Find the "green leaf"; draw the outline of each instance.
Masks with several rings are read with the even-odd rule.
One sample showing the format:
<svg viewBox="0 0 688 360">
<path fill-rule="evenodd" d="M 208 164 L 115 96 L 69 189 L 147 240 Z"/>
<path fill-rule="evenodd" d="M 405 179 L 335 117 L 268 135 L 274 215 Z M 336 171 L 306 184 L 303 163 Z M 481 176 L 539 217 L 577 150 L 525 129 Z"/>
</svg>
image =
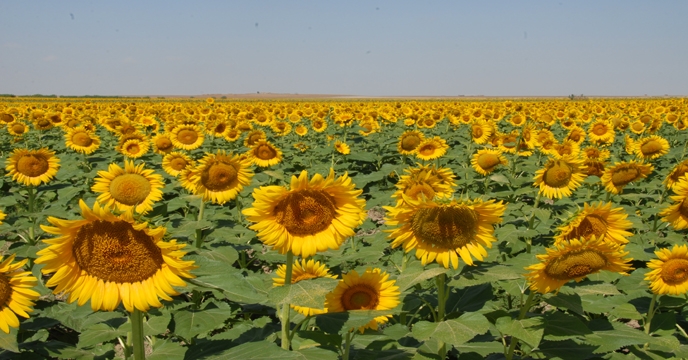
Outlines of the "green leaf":
<svg viewBox="0 0 688 360">
<path fill-rule="evenodd" d="M 477 335 L 484 334 L 489 329 L 491 325 L 487 319 L 481 314 L 475 313 L 469 313 L 463 315 L 457 319 L 443 321 L 438 323 L 433 323 L 425 321 L 421 321 L 415 324 L 412 331 L 414 337 L 420 340 L 426 340 L 430 338 L 434 338 L 449 344 L 456 346 L 466 343 Z"/>
<path fill-rule="evenodd" d="M 487 302 L 494 298 L 493 290 L 491 284 L 479 284 L 481 285 L 470 286 L 462 288 L 450 293 L 446 306 L 447 310 L 447 314 L 454 312 L 466 312 L 477 311 L 483 308 Z"/>
<path fill-rule="evenodd" d="M 500 332 L 505 335 L 509 335 L 515 337 L 524 342 L 533 348 L 538 347 L 544 332 L 544 326 L 543 319 L 538 317 L 529 319 L 517 320 L 507 317 L 498 318 L 495 325 Z"/>
<path fill-rule="evenodd" d="M 563 340 L 565 341 L 549 342 L 544 342 L 538 347 L 546 357 L 548 359 L 577 360 L 591 358 L 596 347 L 588 344 L 580 344 L 573 340 Z"/>
<path fill-rule="evenodd" d="M 326 278 L 325 277 L 309 280 L 305 280 L 289 285 L 282 286 L 271 289 L 268 295 L 268 299 L 269 303 L 278 305 L 283 304 L 290 304 L 314 308 L 324 308 L 325 295 L 333 290 L 338 283 L 338 279 Z"/>
<path fill-rule="evenodd" d="M 203 249 L 199 251 L 199 255 L 211 260 L 223 263 L 227 266 L 232 266 L 239 256 L 235 248 L 228 244 L 221 246 L 214 243 L 209 246 L 209 249 Z"/>
<path fill-rule="evenodd" d="M 19 353 L 19 350 L 17 342 L 17 329 L 13 328 L 10 328 L 10 333 L 5 333 L 4 331 L 0 331 L 0 349 L 8 350 L 15 353 Z"/>
<path fill-rule="evenodd" d="M 411 268 L 408 268 L 397 277 L 396 284 L 401 292 L 402 292 L 415 285 L 424 281 L 435 277 L 448 271 L 448 269 L 438 267 L 426 270 L 422 267 L 415 267 Z"/>
<path fill-rule="evenodd" d="M 662 313 L 656 313 L 653 317 L 650 326 L 650 334 L 670 335 L 674 333 L 676 329 L 676 314 L 672 311 Z"/>
<path fill-rule="evenodd" d="M 545 299 L 547 303 L 558 308 L 567 309 L 581 315 L 583 314 L 582 300 L 578 294 L 567 294 L 560 291 L 558 294 Z"/>
<path fill-rule="evenodd" d="M 191 340 L 195 337 L 206 333 L 217 328 L 224 326 L 224 321 L 232 314 L 225 309 L 214 308 L 214 309 L 197 310 L 183 309 L 173 313 L 174 325 L 174 333 L 179 336 L 187 340 Z"/>
<path fill-rule="evenodd" d="M 185 358 L 185 352 L 188 350 L 182 346 L 178 343 L 174 342 L 170 340 L 162 341 L 158 340 L 154 346 L 152 354 L 146 356 L 146 360 L 181 360 Z"/>
<path fill-rule="evenodd" d="M 216 358 L 229 359 L 254 360 L 266 360 L 297 359 L 305 359 L 306 357 L 298 352 L 294 352 L 282 349 L 273 342 L 262 341 L 260 342 L 250 342 L 236 346 L 217 354 L 215 354 Z"/>
<path fill-rule="evenodd" d="M 504 350 L 503 344 L 494 340 L 490 341 L 474 341 L 469 342 L 456 346 L 456 349 L 461 353 L 476 353 L 483 357 L 486 357 L 491 354 L 502 353 Z"/>
<path fill-rule="evenodd" d="M 99 323 L 82 330 L 84 331 L 79 336 L 78 348 L 85 348 L 113 340 L 119 336 L 126 335 L 127 331 L 122 327 L 116 329 L 105 323 Z"/>
<path fill-rule="evenodd" d="M 592 332 L 580 319 L 575 316 L 559 312 L 554 312 L 545 314 L 545 324 L 544 335 L 546 340 L 552 340 L 557 341 L 569 339 L 573 336 L 592 334 Z"/>
<path fill-rule="evenodd" d="M 615 351 L 620 348 L 632 345 L 644 344 L 652 341 L 652 337 L 646 334 L 642 331 L 617 322 L 613 322 L 612 325 L 614 329 L 610 330 L 596 331 L 592 334 L 586 335 L 586 340 L 589 344 L 598 346 L 594 353 L 607 353 Z"/>
<path fill-rule="evenodd" d="M 257 276 L 245 277 L 236 271 L 235 273 L 228 274 L 217 274 L 205 276 L 199 276 L 199 278 L 187 280 L 190 283 L 197 286 L 220 291 L 229 300 L 241 303 L 261 303 L 265 301 L 267 295 L 267 291 L 259 291 L 250 281 L 256 281 L 263 282 L 267 280 L 263 277 Z"/>
<path fill-rule="evenodd" d="M 329 334 L 345 333 L 351 330 L 355 330 L 367 324 L 376 317 L 383 316 L 392 315 L 398 310 L 394 309 L 388 310 L 357 310 L 345 312 L 331 313 L 322 314 L 316 316 L 316 323 L 319 328 Z"/>
<path fill-rule="evenodd" d="M 508 184 L 509 182 L 508 178 L 505 175 L 501 174 L 494 174 L 489 177 L 490 180 L 500 184 Z"/>
<path fill-rule="evenodd" d="M 633 304 L 625 303 L 617 306 L 609 312 L 609 315 L 615 316 L 616 318 L 625 319 L 640 320 L 645 316 L 641 315 Z"/>
<path fill-rule="evenodd" d="M 163 311 L 161 315 L 154 316 L 150 312 L 148 320 L 144 322 L 143 326 L 144 336 L 152 336 L 159 335 L 163 333 L 167 330 L 170 323 L 172 317 L 170 312 Z"/>
<path fill-rule="evenodd" d="M 613 295 L 619 295 L 621 294 L 613 284 L 587 284 L 585 285 L 575 286 L 575 292 L 581 296 L 588 295 L 606 295 L 604 296 Z"/>
</svg>

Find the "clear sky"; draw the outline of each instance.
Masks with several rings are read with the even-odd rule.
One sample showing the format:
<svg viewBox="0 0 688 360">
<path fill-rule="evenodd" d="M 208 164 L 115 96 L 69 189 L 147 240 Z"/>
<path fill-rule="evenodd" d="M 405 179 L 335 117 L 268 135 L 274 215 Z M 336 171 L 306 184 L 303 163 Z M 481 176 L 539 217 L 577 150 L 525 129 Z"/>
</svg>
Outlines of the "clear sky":
<svg viewBox="0 0 688 360">
<path fill-rule="evenodd" d="M 76 95 L 185 95 L 256 93 L 338 94 L 371 96 L 454 95 L 522 96 L 591 95 L 688 95 L 688 1 L 398 1 L 143 1 L 47 1 L 1 0 L 0 5 L 0 93 Z"/>
</svg>

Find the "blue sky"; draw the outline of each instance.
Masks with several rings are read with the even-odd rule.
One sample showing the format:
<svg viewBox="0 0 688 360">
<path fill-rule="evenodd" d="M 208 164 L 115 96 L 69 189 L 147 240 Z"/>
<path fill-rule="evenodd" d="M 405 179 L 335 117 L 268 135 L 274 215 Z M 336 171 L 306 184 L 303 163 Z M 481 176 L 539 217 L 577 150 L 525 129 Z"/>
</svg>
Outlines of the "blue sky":
<svg viewBox="0 0 688 360">
<path fill-rule="evenodd" d="M 78 95 L 188 95 L 268 92 L 279 93 L 338 94 L 372 96 L 455 95 L 522 96 L 593 95 L 688 95 L 688 1 L 253 1 L 205 1 L 187 2 L 165 1 L 26 1 L 4 0 L 0 4 L 0 93 Z"/>
</svg>

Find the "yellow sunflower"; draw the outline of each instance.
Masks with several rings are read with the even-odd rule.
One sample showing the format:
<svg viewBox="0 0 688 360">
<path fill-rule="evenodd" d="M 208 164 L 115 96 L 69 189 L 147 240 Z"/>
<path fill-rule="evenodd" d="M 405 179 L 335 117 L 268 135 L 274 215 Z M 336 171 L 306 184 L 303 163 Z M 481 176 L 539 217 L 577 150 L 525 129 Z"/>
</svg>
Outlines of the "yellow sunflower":
<svg viewBox="0 0 688 360">
<path fill-rule="evenodd" d="M 664 181 L 664 183 L 668 189 L 673 189 L 674 185 L 683 177 L 688 173 L 688 160 L 684 160 L 684 161 L 676 165 L 669 174 Z"/>
<path fill-rule="evenodd" d="M 244 146 L 248 148 L 251 148 L 260 141 L 265 140 L 267 140 L 266 133 L 262 130 L 253 130 L 249 132 L 248 132 L 245 139 L 244 140 Z"/>
<path fill-rule="evenodd" d="M 34 302 L 38 299 L 40 294 L 31 289 L 37 285 L 38 279 L 32 275 L 31 271 L 25 271 L 24 268 L 29 259 L 26 259 L 13 263 L 16 254 L 12 254 L 6 259 L 0 258 L 0 329 L 6 333 L 10 333 L 10 328 L 18 328 L 20 324 L 17 315 L 25 318 L 29 318 L 28 313 L 33 311 Z"/>
<path fill-rule="evenodd" d="M 293 263 L 291 284 L 293 284 L 303 280 L 325 277 L 336 279 L 336 276 L 329 273 L 329 270 L 326 265 L 312 259 L 308 260 L 304 259 L 300 261 L 296 261 Z M 324 307 L 320 309 L 300 306 L 291 304 L 291 307 L 298 312 L 305 316 L 311 316 L 321 314 L 326 312 Z M 273 278 L 273 287 L 282 286 L 285 284 L 286 270 L 286 264 L 279 265 L 275 273 L 276 277 Z"/>
<path fill-rule="evenodd" d="M 142 141 L 137 139 L 132 139 L 127 141 L 121 146 L 120 151 L 125 157 L 132 159 L 138 158 L 146 154 L 150 147 L 150 143 L 146 140 Z"/>
<path fill-rule="evenodd" d="M 254 165 L 262 167 L 267 167 L 278 164 L 282 161 L 282 151 L 277 147 L 271 143 L 264 140 L 262 140 L 255 143 L 251 149 L 247 153 L 248 157 Z"/>
<path fill-rule="evenodd" d="M 323 119 L 316 119 L 311 122 L 311 126 L 315 132 L 320 133 L 324 132 L 327 128 L 328 122 Z"/>
<path fill-rule="evenodd" d="M 554 237 L 555 242 L 567 241 L 572 239 L 587 238 L 594 236 L 608 242 L 616 243 L 621 245 L 629 242 L 627 238 L 633 234 L 627 230 L 632 228 L 632 224 L 627 218 L 628 216 L 622 207 L 612 208 L 612 202 L 607 203 L 599 202 L 600 203 L 590 205 L 586 202 L 583 210 L 579 211 L 571 220 L 558 228 L 559 234 Z"/>
<path fill-rule="evenodd" d="M 29 131 L 29 127 L 27 125 L 20 121 L 15 121 L 8 124 L 7 125 L 7 129 L 9 134 L 15 137 L 19 137 L 22 136 Z"/>
<path fill-rule="evenodd" d="M 345 142 L 338 140 L 336 140 L 334 144 L 334 146 L 335 150 L 341 154 L 346 155 L 350 154 L 350 149 L 349 145 Z"/>
<path fill-rule="evenodd" d="M 524 268 L 532 272 L 525 275 L 530 285 L 530 289 L 541 293 L 558 292 L 563 285 L 572 280 L 579 282 L 589 275 L 604 270 L 624 274 L 633 268 L 629 265 L 631 258 L 623 258 L 629 254 L 624 251 L 622 247 L 615 243 L 607 242 L 593 236 L 587 239 L 584 238 L 558 242 L 551 248 L 546 249 L 546 254 L 536 255 L 541 262 Z"/>
<path fill-rule="evenodd" d="M 638 163 L 634 161 L 628 162 L 618 162 L 605 170 L 601 178 L 602 183 L 607 191 L 613 194 L 618 194 L 622 191 L 624 187 L 630 183 L 644 178 L 652 172 L 654 168 L 651 164 Z"/>
<path fill-rule="evenodd" d="M 74 128 L 70 128 L 65 134 L 65 145 L 75 151 L 86 154 L 90 154 L 99 148 L 101 142 L 99 137 L 94 133 L 89 131 L 82 127 L 78 127 Z"/>
<path fill-rule="evenodd" d="M 495 170 L 497 166 L 502 165 L 506 166 L 508 163 L 507 159 L 505 158 L 500 150 L 496 149 L 481 149 L 474 154 L 471 159 L 471 164 L 474 169 L 481 175 L 486 176 Z"/>
<path fill-rule="evenodd" d="M 471 124 L 471 135 L 472 141 L 478 144 L 483 144 L 487 143 L 493 132 L 493 128 L 487 121 L 480 119 Z"/>
<path fill-rule="evenodd" d="M 185 169 L 190 166 L 195 166 L 195 162 L 187 155 L 183 153 L 179 152 L 170 152 L 163 157 L 162 163 L 162 167 L 165 172 L 172 176 L 177 177 Z"/>
<path fill-rule="evenodd" d="M 300 136 L 304 136 L 307 135 L 308 131 L 308 128 L 302 124 L 300 124 L 296 126 L 295 130 L 296 134 Z"/>
<path fill-rule="evenodd" d="M 654 252 L 659 259 L 654 259 L 647 263 L 647 267 L 652 270 L 645 274 L 645 280 L 650 282 L 650 288 L 653 293 L 662 295 L 666 294 L 673 295 L 682 295 L 688 292 L 688 246 L 684 245 L 674 245 L 673 249 L 664 248 Z"/>
<path fill-rule="evenodd" d="M 598 144 L 604 143 L 609 144 L 613 142 L 615 134 L 614 128 L 612 124 L 604 120 L 597 120 L 591 124 L 588 133 L 588 137 L 591 142 Z"/>
<path fill-rule="evenodd" d="M 422 160 L 432 160 L 436 159 L 445 155 L 449 147 L 445 140 L 439 137 L 440 136 L 436 136 L 430 139 L 426 139 L 419 144 L 415 154 L 416 157 Z"/>
<path fill-rule="evenodd" d="M 679 182 L 675 183 L 672 189 L 675 194 L 670 197 L 673 202 L 673 204 L 669 206 L 661 212 L 660 211 L 659 216 L 663 216 L 662 221 L 668 222 L 676 230 L 683 230 L 688 228 L 688 178 L 683 177 Z"/>
<path fill-rule="evenodd" d="M 595 176 L 602 177 L 606 167 L 607 161 L 601 161 L 593 159 L 587 159 L 584 161 L 583 172 L 588 176 Z"/>
<path fill-rule="evenodd" d="M 611 156 L 610 151 L 605 149 L 601 149 L 597 146 L 589 146 L 582 150 L 582 155 L 587 159 L 601 161 L 607 160 Z"/>
<path fill-rule="evenodd" d="M 98 171 L 98 175 L 91 190 L 100 194 L 96 200 L 106 207 L 120 211 L 133 211 L 140 214 L 144 214 L 152 210 L 153 203 L 163 198 L 161 189 L 165 186 L 162 176 L 154 173 L 153 169 L 144 169 L 145 163 L 135 165 L 133 161 L 125 160 L 125 164 L 124 169 L 113 163 L 110 164 L 107 171 Z"/>
<path fill-rule="evenodd" d="M 13 180 L 27 186 L 37 186 L 43 183 L 48 183 L 56 174 L 60 166 L 59 165 L 60 160 L 56 157 L 54 152 L 42 147 L 40 150 L 14 149 L 12 155 L 7 159 L 6 166 L 6 170 Z"/>
<path fill-rule="evenodd" d="M 352 310 L 390 310 L 396 308 L 399 303 L 400 292 L 395 280 L 388 280 L 390 275 L 382 271 L 378 268 L 372 269 L 368 268 L 361 276 L 354 270 L 344 274 L 335 289 L 326 295 L 325 306 L 326 311 L 330 313 L 347 311 Z M 359 330 L 362 334 L 366 328 L 377 330 L 379 324 L 383 324 L 387 322 L 391 315 L 376 317 L 364 326 L 359 327 Z"/>
<path fill-rule="evenodd" d="M 388 225 L 398 227 L 387 231 L 392 241 L 392 248 L 402 246 L 406 253 L 416 249 L 415 256 L 421 260 L 423 265 L 435 261 L 446 268 L 452 267 L 457 270 L 459 263 L 459 256 L 467 265 L 473 265 L 473 258 L 481 261 L 488 255 L 484 247 L 491 248 L 492 244 L 497 239 L 493 236 L 494 224 L 501 222 L 501 217 L 506 207 L 502 202 L 476 200 L 472 201 L 461 201 L 453 200 L 446 202 L 437 202 L 423 198 L 416 200 L 405 198 L 405 202 L 396 207 L 384 207 L 388 214 L 385 220 Z"/>
<path fill-rule="evenodd" d="M 183 261 L 185 244 L 177 244 L 176 240 L 164 241 L 165 227 L 149 228 L 147 223 L 139 223 L 134 220 L 131 212 L 125 212 L 117 217 L 96 202 L 91 210 L 82 199 L 79 203 L 83 219 L 65 220 L 50 216 L 48 220 L 52 226 L 40 225 L 44 231 L 58 237 L 43 240 L 48 246 L 37 253 L 36 264 L 46 264 L 41 270 L 43 274 L 53 274 L 45 285 L 53 288 L 54 294 L 69 293 L 68 302 L 76 301 L 80 307 L 90 300 L 92 310 L 114 311 L 122 302 L 127 311 L 131 312 L 135 309 L 146 312 L 151 307 L 162 307 L 159 298 L 171 301 L 170 295 L 179 295 L 171 286 L 185 286 L 184 278 L 193 278 L 189 271 L 194 269 L 193 261 Z"/>
<path fill-rule="evenodd" d="M 275 135 L 280 136 L 284 136 L 290 133 L 292 129 L 292 125 L 289 123 L 285 121 L 275 121 L 271 124 L 271 128 L 275 134 Z"/>
<path fill-rule="evenodd" d="M 37 118 L 33 121 L 33 125 L 36 130 L 43 131 L 48 130 L 54 127 L 54 125 L 48 118 L 44 117 L 39 117 L 41 118 Z"/>
<path fill-rule="evenodd" d="M 643 133 L 645 130 L 645 124 L 642 122 L 638 120 L 636 120 L 630 124 L 630 128 L 632 132 L 639 135 Z"/>
<path fill-rule="evenodd" d="M 582 170 L 583 162 L 578 158 L 567 155 L 557 159 L 551 159 L 546 163 L 542 169 L 536 171 L 533 186 L 540 186 L 540 193 L 550 199 L 566 197 L 570 196 L 573 191 L 577 189 L 585 178 L 585 175 Z"/>
<path fill-rule="evenodd" d="M 7 215 L 1 210 L 0 211 L 0 225 L 4 224 L 3 223 L 4 218 L 5 219 Z"/>
<path fill-rule="evenodd" d="M 199 148 L 203 144 L 204 138 L 204 133 L 199 125 L 181 125 L 175 127 L 171 134 L 171 140 L 174 145 L 174 147 L 185 150 L 193 150 Z"/>
<path fill-rule="evenodd" d="M 230 128 L 226 133 L 224 137 L 224 139 L 230 142 L 234 142 L 238 140 L 239 139 L 241 135 L 241 131 L 239 129 L 235 128 Z"/>
<path fill-rule="evenodd" d="M 583 128 L 576 126 L 571 129 L 564 140 L 569 140 L 579 145 L 586 139 L 586 134 Z"/>
<path fill-rule="evenodd" d="M 448 168 L 437 168 L 434 164 L 430 165 L 419 165 L 416 167 L 404 169 L 405 174 L 401 176 L 396 185 L 397 191 L 391 196 L 399 201 L 403 201 L 404 196 L 414 199 L 418 199 L 422 195 L 431 200 L 435 198 L 448 198 L 453 195 L 456 184 L 454 180 L 455 176 L 452 170 Z"/>
<path fill-rule="evenodd" d="M 416 130 L 407 130 L 399 137 L 399 141 L 397 147 L 398 152 L 403 155 L 411 155 L 416 153 L 418 147 L 425 139 L 424 135 L 420 132 Z"/>
<path fill-rule="evenodd" d="M 670 148 L 669 142 L 665 139 L 661 137 L 656 135 L 651 136 L 646 138 L 642 138 L 635 141 L 634 146 L 634 152 L 639 159 L 644 160 L 650 160 L 655 159 L 664 155 L 668 153 Z"/>
<path fill-rule="evenodd" d="M 154 152 L 158 154 L 164 155 L 169 153 L 174 150 L 174 145 L 170 136 L 168 133 L 159 133 L 152 137 L 151 142 L 152 143 Z"/>
<path fill-rule="evenodd" d="M 362 223 L 366 216 L 364 199 L 358 198 L 363 190 L 357 190 L 346 173 L 336 179 L 332 168 L 327 178 L 317 173 L 309 182 L 307 170 L 302 171 L 299 176 L 292 176 L 290 189 L 280 186 L 262 186 L 253 192 L 254 201 L 252 207 L 242 211 L 248 220 L 255 223 L 249 227 L 258 233 L 258 237 L 262 242 L 283 254 L 289 251 L 298 256 L 307 257 L 328 249 L 338 249 L 345 239 L 355 234 L 354 229 Z"/>
<path fill-rule="evenodd" d="M 249 185 L 254 174 L 250 167 L 250 160 L 240 155 L 228 154 L 223 150 L 219 150 L 216 154 L 207 153 L 199 162 L 191 179 L 196 187 L 194 193 L 202 195 L 204 201 L 211 201 L 216 204 L 223 204 L 234 199 L 243 188 L 245 186 Z"/>
</svg>

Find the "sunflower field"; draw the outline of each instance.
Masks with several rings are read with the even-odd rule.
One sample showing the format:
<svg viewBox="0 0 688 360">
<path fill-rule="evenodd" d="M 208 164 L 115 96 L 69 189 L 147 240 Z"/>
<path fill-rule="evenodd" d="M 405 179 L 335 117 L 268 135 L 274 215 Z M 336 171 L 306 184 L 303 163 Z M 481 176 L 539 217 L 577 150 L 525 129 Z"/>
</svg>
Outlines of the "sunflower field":
<svg viewBox="0 0 688 360">
<path fill-rule="evenodd" d="M 298 100 L 288 101 L 115 98 L 12 98 L 0 98 L 0 191 L 0 359 L 8 359 L 394 359 L 651 359 L 688 358 L 688 157 L 688 101 L 684 99 L 497 100 Z"/>
</svg>

